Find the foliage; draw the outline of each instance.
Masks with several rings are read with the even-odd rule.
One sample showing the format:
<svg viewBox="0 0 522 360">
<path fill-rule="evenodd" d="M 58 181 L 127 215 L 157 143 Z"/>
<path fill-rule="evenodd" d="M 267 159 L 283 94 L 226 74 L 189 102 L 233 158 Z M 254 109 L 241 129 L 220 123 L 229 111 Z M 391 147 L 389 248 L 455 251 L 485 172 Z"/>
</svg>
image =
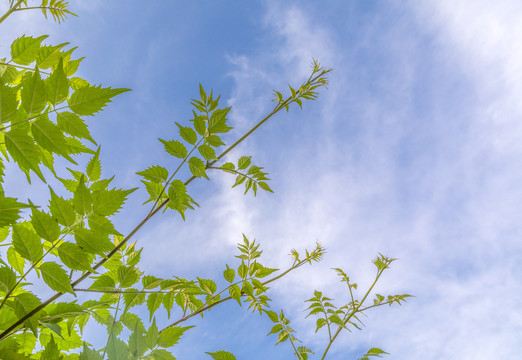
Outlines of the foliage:
<svg viewBox="0 0 522 360">
<path fill-rule="evenodd" d="M 237 163 L 222 163 L 223 158 L 272 116 L 294 103 L 302 107 L 304 101 L 316 99 L 318 89 L 327 85 L 326 75 L 331 72 L 314 61 L 310 77 L 286 97 L 276 90 L 273 110 L 233 144 L 227 146 L 221 136 L 231 130 L 228 122 L 229 107 L 220 107 L 220 97 L 199 87 L 200 99 L 192 99 L 193 117 L 187 124 L 175 123 L 179 138 L 158 140 L 176 163 L 174 167 L 156 164 L 138 172 L 152 204 L 148 215 L 125 237 L 113 225 L 111 217 L 123 208 L 126 200 L 136 189 L 111 188 L 112 178 L 102 178 L 100 148 L 90 134 L 85 118 L 100 112 L 116 96 L 129 91 L 94 85 L 75 75 L 82 59 L 73 57 L 75 48 L 67 48 L 68 44 L 42 45 L 47 36 L 34 37 L 22 35 L 11 44 L 10 59 L 0 59 L 0 176 L 4 176 L 5 161 L 13 161 L 28 180 L 62 184 L 49 187 L 49 205 L 38 204 L 5 194 L 0 181 L 0 239 L 5 250 L 0 261 L 0 359 L 175 359 L 170 350 L 193 325 L 184 325 L 186 321 L 224 302 L 232 300 L 270 318 L 275 324 L 270 333 L 278 336 L 277 343 L 289 341 L 298 359 L 307 359 L 313 352 L 305 346 L 297 346 L 298 341 L 282 310 L 278 315 L 269 307 L 268 285 L 300 267 L 321 260 L 326 251 L 320 244 L 304 254 L 291 250 L 292 263 L 283 271 L 262 265 L 260 245 L 244 236 L 239 245 L 236 263 L 226 264 L 222 275 L 214 279 L 200 278 L 162 278 L 143 273 L 139 268 L 141 249 L 131 240 L 138 230 L 160 211 L 172 210 L 185 219 L 187 210 L 194 210 L 198 205 L 189 191 L 189 184 L 196 178 L 209 178 L 212 170 L 235 175 L 234 187 L 243 185 L 245 194 L 250 190 L 256 195 L 258 190 L 270 192 L 268 175 L 261 166 L 254 165 L 251 156 L 241 156 Z M 327 328 L 328 344 L 322 359 L 342 329 L 361 328 L 359 315 L 376 306 L 403 302 L 408 295 L 376 296 L 373 305 L 362 307 L 382 273 L 394 259 L 380 256 L 374 260 L 378 275 L 361 300 L 355 299 L 356 286 L 341 269 L 335 269 L 350 291 L 350 301 L 339 307 L 317 290 L 309 301 L 308 316 L 317 316 L 316 331 Z M 59 22 L 72 14 L 64 1 L 43 0 L 39 6 L 29 7 L 26 1 L 10 1 L 10 9 L 0 18 L 0 22 L 15 11 L 38 8 Z M 103 325 L 107 331 L 106 345 L 98 350 L 82 339 L 83 330 L 93 322 Z M 171 324 L 159 329 L 155 313 L 161 308 L 165 309 Z M 234 355 L 224 350 L 206 353 L 214 359 L 235 359 Z M 56 157 L 71 164 L 66 176 L 62 167 L 55 169 Z M 179 170 L 187 166 L 192 176 L 183 181 L 179 177 Z M 371 348 L 363 358 L 385 354 L 381 349 Z M 54 294 L 44 300 L 37 295 L 44 288 Z M 77 164 L 85 157 L 90 158 L 84 168 Z"/>
</svg>

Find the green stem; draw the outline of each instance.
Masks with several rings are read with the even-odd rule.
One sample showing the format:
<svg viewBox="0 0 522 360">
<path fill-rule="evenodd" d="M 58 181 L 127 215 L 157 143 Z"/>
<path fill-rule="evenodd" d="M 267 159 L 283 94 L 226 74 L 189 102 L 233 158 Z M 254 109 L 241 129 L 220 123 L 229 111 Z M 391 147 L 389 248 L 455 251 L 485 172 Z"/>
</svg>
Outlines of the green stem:
<svg viewBox="0 0 522 360">
<path fill-rule="evenodd" d="M 18 0 L 14 5 L 10 7 L 7 12 L 3 14 L 0 18 L 0 23 L 2 23 L 7 17 L 13 13 L 16 9 L 23 1 L 24 0 Z"/>
<path fill-rule="evenodd" d="M 73 288 L 90 276 L 100 267 L 117 253 L 143 226 L 170 201 L 167 197 L 154 211 L 149 212 L 141 222 L 110 252 L 93 267 L 93 271 L 87 271 L 75 281 L 71 285 Z M 213 165 L 241 143 L 256 130 L 269 119 L 292 101 L 292 97 L 288 97 L 284 102 L 280 103 L 266 116 L 222 153 L 218 157 L 217 159 L 207 164 L 207 167 Z M 0 334 L 0 341 L 10 334 L 15 329 L 41 310 L 62 296 L 65 293 L 57 292 L 34 309 L 19 319 Z M 323 71 L 310 81 L 314 81 L 324 75 L 327 71 Z M 187 185 L 195 179 L 195 176 L 193 176 L 186 180 L 184 184 Z M 19 0 L 17 4 L 18 4 L 22 1 Z M 273 282 L 276 278 L 272 280 Z"/>
<path fill-rule="evenodd" d="M 360 302 L 357 307 L 352 310 L 349 315 L 348 314 L 344 320 L 343 321 L 345 325 L 356 313 L 357 313 L 364 302 L 369 295 L 375 285 L 382 274 L 382 270 L 379 270 L 376 277 L 374 281 L 368 290 L 365 294 L 363 298 Z M 343 327 L 339 326 L 336 332 L 333 337 L 329 342 L 320 360 L 324 360 L 325 357 L 329 350 L 329 349 L 343 328 Z"/>
<path fill-rule="evenodd" d="M 117 321 L 117 317 L 121 300 L 121 294 L 119 294 L 118 299 L 117 305 L 116 307 L 114 316 L 111 328 L 107 341 L 106 345 L 104 348 L 103 354 L 102 356 L 102 360 L 105 359 L 106 351 L 113 334 L 114 326 L 115 325 Z"/>
</svg>

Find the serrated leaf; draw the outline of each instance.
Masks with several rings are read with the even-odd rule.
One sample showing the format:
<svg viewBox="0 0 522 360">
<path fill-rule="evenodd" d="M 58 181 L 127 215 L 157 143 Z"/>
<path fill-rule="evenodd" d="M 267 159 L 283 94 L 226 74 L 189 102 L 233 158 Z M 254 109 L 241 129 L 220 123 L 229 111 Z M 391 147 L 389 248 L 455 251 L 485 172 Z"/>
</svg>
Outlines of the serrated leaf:
<svg viewBox="0 0 522 360">
<path fill-rule="evenodd" d="M 52 73 L 45 81 L 47 96 L 51 104 L 56 105 L 61 103 L 66 100 L 69 92 L 69 82 L 63 70 L 63 61 L 64 60 L 60 59 L 57 67 Z"/>
<path fill-rule="evenodd" d="M 14 224 L 20 217 L 19 213 L 21 209 L 30 207 L 25 204 L 17 202 L 17 199 L 3 196 L 3 192 L 0 192 L 0 228 L 5 226 Z"/>
<path fill-rule="evenodd" d="M 201 154 L 204 159 L 208 160 L 212 160 L 217 159 L 217 157 L 214 150 L 211 146 L 207 145 L 200 145 L 198 148 L 199 153 Z"/>
<path fill-rule="evenodd" d="M 159 293 L 152 293 L 154 294 L 150 294 L 147 300 L 147 308 L 149 311 L 150 320 L 153 316 L 155 312 L 160 306 L 162 303 L 163 298 L 163 294 Z"/>
<path fill-rule="evenodd" d="M 16 251 L 15 251 L 14 247 L 9 247 L 7 251 L 7 259 L 12 268 L 17 271 L 19 274 L 23 274 L 24 272 L 25 259 Z"/>
<path fill-rule="evenodd" d="M 223 274 L 226 281 L 230 283 L 231 283 L 234 281 L 235 275 L 235 270 L 231 268 L 227 265 L 226 264 L 226 269 Z"/>
<path fill-rule="evenodd" d="M 40 300 L 34 295 L 31 293 L 22 293 L 13 297 L 13 308 L 18 318 L 21 318 L 28 313 L 33 310 L 41 304 Z M 36 333 L 36 330 L 39 323 L 38 320 L 41 316 L 41 313 L 37 313 L 24 322 L 24 325 L 29 328 L 30 328 L 33 333 Z"/>
<path fill-rule="evenodd" d="M 163 167 L 156 165 L 150 167 L 143 171 L 135 173 L 137 174 L 144 177 L 146 179 L 151 181 L 155 183 L 162 183 L 168 180 L 168 170 Z"/>
<path fill-rule="evenodd" d="M 76 216 L 74 209 L 70 202 L 56 195 L 51 188 L 51 198 L 49 208 L 52 216 L 57 219 L 59 223 L 65 226 L 70 227 L 75 224 Z"/>
<path fill-rule="evenodd" d="M 196 177 L 204 177 L 208 179 L 208 177 L 205 172 L 205 165 L 202 160 L 196 157 L 191 157 L 189 160 L 189 168 L 192 174 Z"/>
<path fill-rule="evenodd" d="M 93 349 L 89 349 L 85 343 L 84 342 L 82 351 L 79 355 L 79 360 L 103 360 L 102 356 L 99 353 L 99 352 Z"/>
<path fill-rule="evenodd" d="M 60 228 L 56 220 L 52 218 L 52 216 L 46 213 L 33 208 L 32 211 L 32 215 L 31 219 L 33 227 L 37 234 L 45 240 L 52 242 L 58 239 L 60 232 Z"/>
<path fill-rule="evenodd" d="M 241 170 L 246 169 L 251 163 L 251 157 L 249 156 L 242 156 L 238 161 L 238 169 Z"/>
<path fill-rule="evenodd" d="M 169 202 L 168 206 L 178 211 L 183 210 L 183 205 L 186 199 L 186 186 L 182 181 L 178 180 L 174 180 L 170 185 L 168 190 Z"/>
<path fill-rule="evenodd" d="M 95 155 L 91 158 L 86 167 L 86 174 L 88 177 L 90 182 L 91 181 L 96 181 L 100 179 L 101 175 L 101 163 L 99 159 L 100 148 L 98 146 L 98 148 Z"/>
<path fill-rule="evenodd" d="M 73 113 L 69 112 L 61 112 L 57 114 L 57 124 L 63 131 L 72 136 L 89 140 L 93 143 L 96 144 L 92 138 L 89 131 L 87 126 L 83 120 L 77 115 Z"/>
<path fill-rule="evenodd" d="M 35 61 L 38 55 L 40 47 L 41 42 L 49 36 L 47 35 L 43 35 L 37 38 L 32 37 L 23 35 L 23 36 L 17 39 L 12 43 L 11 48 L 11 60 L 16 63 L 20 65 L 28 65 Z"/>
<path fill-rule="evenodd" d="M 107 274 L 103 274 L 96 279 L 95 280 L 88 289 L 107 291 L 112 291 L 114 290 L 116 285 L 114 280 L 111 276 Z"/>
<path fill-rule="evenodd" d="M 16 97 L 16 89 L 5 85 L 0 82 L 0 123 L 4 123 L 12 121 L 15 118 L 18 105 L 18 101 Z"/>
<path fill-rule="evenodd" d="M 91 214 L 88 219 L 89 226 L 91 230 L 92 230 L 96 233 L 106 235 L 121 235 L 114 227 L 110 220 L 102 216 L 95 214 Z"/>
<path fill-rule="evenodd" d="M 68 155 L 69 149 L 65 141 L 65 137 L 61 129 L 45 117 L 42 116 L 31 124 L 31 131 L 36 142 L 44 149 L 62 156 L 74 164 L 77 163 Z"/>
<path fill-rule="evenodd" d="M 212 294 L 216 293 L 217 287 L 215 283 L 215 282 L 209 279 L 206 279 L 198 278 L 199 287 L 204 291 L 207 293 Z"/>
<path fill-rule="evenodd" d="M 109 360 L 128 360 L 129 356 L 129 349 L 126 343 L 119 339 L 115 336 L 111 336 L 109 341 L 107 345 L 107 354 Z"/>
<path fill-rule="evenodd" d="M 13 225 L 12 243 L 15 249 L 21 256 L 29 261 L 34 264 L 42 258 L 43 252 L 43 248 L 39 236 L 31 230 L 20 224 L 15 224 L 17 225 Z"/>
<path fill-rule="evenodd" d="M 197 135 L 195 131 L 191 128 L 182 126 L 180 124 L 176 123 L 179 129 L 180 135 L 185 141 L 192 145 L 196 144 L 197 139 Z"/>
<path fill-rule="evenodd" d="M 241 290 L 237 284 L 232 286 L 229 289 L 229 293 L 232 297 L 234 299 L 238 302 L 239 305 L 241 305 L 241 299 L 240 301 L 241 295 Z"/>
<path fill-rule="evenodd" d="M 236 358 L 232 353 L 222 350 L 214 352 L 205 352 L 208 354 L 215 360 L 236 360 Z"/>
<path fill-rule="evenodd" d="M 278 269 L 265 267 L 260 264 L 257 265 L 257 271 L 256 269 L 255 276 L 258 278 L 262 278 L 267 276 L 273 273 L 274 272 L 280 270 Z"/>
<path fill-rule="evenodd" d="M 47 92 L 44 80 L 42 80 L 39 73 L 38 68 L 37 67 L 33 73 L 30 76 L 29 73 L 24 74 L 24 77 L 22 81 L 21 98 L 21 104 L 29 116 L 33 114 L 37 114 L 44 110 L 48 100 L 47 96 Z"/>
<path fill-rule="evenodd" d="M 14 286 L 16 282 L 16 275 L 12 270 L 5 266 L 4 267 L 0 267 L 0 290 L 6 293 L 10 292 L 11 290 Z"/>
<path fill-rule="evenodd" d="M 153 359 L 158 360 L 176 360 L 176 359 L 171 353 L 164 349 L 156 349 L 150 353 Z"/>
<path fill-rule="evenodd" d="M 273 193 L 273 190 L 265 183 L 267 182 L 260 181 L 256 184 L 258 184 L 260 188 L 266 191 Z"/>
<path fill-rule="evenodd" d="M 97 234 L 90 230 L 83 228 L 77 228 L 74 232 L 75 240 L 78 246 L 88 253 L 103 255 L 105 253 L 112 250 L 114 246 L 107 236 Z"/>
<path fill-rule="evenodd" d="M 122 207 L 126 200 L 127 196 L 131 193 L 136 190 L 136 188 L 128 190 L 117 189 L 107 190 L 100 190 L 93 193 L 93 207 L 95 212 L 100 215 L 104 216 L 108 216 L 112 215 L 118 211 Z"/>
<path fill-rule="evenodd" d="M 83 175 L 74 193 L 73 201 L 73 205 L 74 209 L 78 214 L 83 215 L 90 213 L 92 206 L 92 200 L 91 195 L 89 190 L 86 186 L 84 182 Z"/>
<path fill-rule="evenodd" d="M 173 346 L 177 343 L 185 331 L 193 327 L 193 326 L 180 327 L 176 326 L 172 326 L 163 330 L 159 335 L 158 342 L 158 346 L 166 348 Z"/>
<path fill-rule="evenodd" d="M 81 249 L 78 245 L 67 242 L 63 242 L 58 248 L 58 255 L 61 261 L 69 268 L 74 270 L 87 271 L 91 271 L 92 256 Z"/>
<path fill-rule="evenodd" d="M 216 135 L 211 135 L 207 137 L 206 140 L 208 144 L 214 147 L 217 147 L 226 144 Z"/>
<path fill-rule="evenodd" d="M 232 128 L 226 125 L 226 116 L 231 108 L 230 107 L 223 109 L 218 109 L 213 112 L 209 120 L 209 127 L 208 131 L 213 134 L 216 133 L 225 133 L 232 129 Z"/>
<path fill-rule="evenodd" d="M 193 120 L 195 130 L 201 135 L 205 135 L 206 133 L 206 127 L 205 123 L 206 117 L 202 115 L 199 115 L 199 116 L 194 113 L 195 116 Z"/>
<path fill-rule="evenodd" d="M 172 155 L 178 158 L 184 158 L 187 154 L 187 150 L 184 145 L 180 142 L 175 140 L 171 140 L 167 141 L 162 139 L 158 139 L 164 144 L 165 151 L 171 155 Z"/>
<path fill-rule="evenodd" d="M 275 311 L 265 310 L 265 312 L 272 322 L 277 323 L 279 322 L 279 319 L 277 313 L 273 312 Z"/>
<path fill-rule="evenodd" d="M 46 344 L 44 349 L 41 354 L 40 360 L 62 360 L 63 356 L 60 355 L 60 351 L 54 339 L 53 335 L 51 335 L 51 339 Z M 42 323 L 42 324 L 58 335 L 63 338 L 61 334 L 61 330 L 60 326 L 56 324 L 52 324 Z"/>
<path fill-rule="evenodd" d="M 53 262 L 45 262 L 39 266 L 39 270 L 41 271 L 44 282 L 52 289 L 59 292 L 66 293 L 70 293 L 75 294 L 71 286 L 69 277 L 64 269 L 59 265 Z"/>
<path fill-rule="evenodd" d="M 5 145 L 7 150 L 10 154 L 15 162 L 19 165 L 22 170 L 33 170 L 44 182 L 44 178 L 39 168 L 39 151 L 32 138 L 26 134 L 22 129 L 15 128 L 5 133 Z"/>
<path fill-rule="evenodd" d="M 70 110 L 79 115 L 92 115 L 102 109 L 107 103 L 111 102 L 111 98 L 125 92 L 130 91 L 130 89 L 119 88 L 115 89 L 107 88 L 103 88 L 100 86 L 84 86 L 75 91 L 71 96 L 68 102 Z"/>
<path fill-rule="evenodd" d="M 61 59 L 63 54 L 60 50 L 65 46 L 70 44 L 66 42 L 55 46 L 45 45 L 40 47 L 36 63 L 40 69 L 47 69 L 52 67 L 59 63 Z"/>
<path fill-rule="evenodd" d="M 90 83 L 83 79 L 78 77 L 73 77 L 69 79 L 69 81 L 70 85 L 73 90 L 77 90 L 82 87 L 89 86 L 90 86 Z"/>
<path fill-rule="evenodd" d="M 136 268 L 127 266 L 123 266 L 118 268 L 117 274 L 119 283 L 120 283 L 120 287 L 125 288 L 127 288 L 138 282 L 141 275 L 140 271 Z"/>
</svg>

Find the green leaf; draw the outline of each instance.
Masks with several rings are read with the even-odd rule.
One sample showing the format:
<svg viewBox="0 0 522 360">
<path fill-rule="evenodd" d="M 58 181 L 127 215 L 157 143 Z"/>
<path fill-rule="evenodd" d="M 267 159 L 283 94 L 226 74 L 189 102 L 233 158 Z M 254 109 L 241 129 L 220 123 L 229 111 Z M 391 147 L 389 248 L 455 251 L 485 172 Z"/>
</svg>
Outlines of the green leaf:
<svg viewBox="0 0 522 360">
<path fill-rule="evenodd" d="M 82 87 L 91 85 L 87 82 L 87 81 L 81 78 L 77 77 L 73 77 L 69 79 L 69 80 L 71 87 L 73 90 L 77 90 Z"/>
<path fill-rule="evenodd" d="M 272 322 L 277 323 L 279 322 L 279 319 L 277 313 L 273 312 L 275 311 L 265 310 L 265 312 L 268 316 Z"/>
<path fill-rule="evenodd" d="M 136 188 L 128 190 L 117 189 L 107 190 L 100 190 L 93 193 L 93 203 L 94 211 L 98 214 L 104 216 L 108 216 L 112 215 L 118 211 L 123 205 L 126 200 L 127 196 L 131 193 L 136 190 Z"/>
<path fill-rule="evenodd" d="M 93 143 L 96 144 L 92 138 L 89 131 L 87 126 L 83 120 L 77 115 L 73 113 L 69 112 L 61 112 L 57 114 L 57 123 L 60 128 L 65 132 L 72 136 L 89 140 Z"/>
<path fill-rule="evenodd" d="M 136 268 L 132 267 L 123 266 L 118 268 L 117 274 L 119 283 L 121 288 L 127 288 L 138 282 L 141 275 L 140 271 Z"/>
<path fill-rule="evenodd" d="M 249 156 L 242 156 L 238 161 L 238 169 L 241 170 L 246 169 L 251 163 L 251 157 Z"/>
<path fill-rule="evenodd" d="M 231 268 L 227 265 L 226 264 L 226 269 L 223 274 L 226 281 L 230 283 L 231 283 L 234 281 L 235 275 L 235 270 Z"/>
<path fill-rule="evenodd" d="M 267 182 L 260 181 L 256 184 L 258 184 L 260 188 L 266 191 L 273 193 L 273 190 L 265 183 Z"/>
<path fill-rule="evenodd" d="M 170 185 L 168 190 L 169 202 L 168 206 L 174 209 L 179 211 L 183 210 L 183 205 L 185 201 L 186 197 L 186 186 L 182 181 L 178 180 L 174 180 Z"/>
<path fill-rule="evenodd" d="M 148 330 L 147 331 L 145 339 L 147 349 L 152 349 L 156 347 L 158 339 L 159 334 L 158 332 L 158 328 L 156 324 L 155 318 L 154 318 L 152 323 Z"/>
<path fill-rule="evenodd" d="M 204 291 L 207 293 L 212 294 L 216 293 L 217 287 L 215 283 L 215 282 L 209 279 L 206 279 L 198 278 L 199 287 Z"/>
<path fill-rule="evenodd" d="M 114 227 L 112 223 L 106 218 L 102 216 L 95 214 L 90 214 L 88 221 L 90 229 L 94 231 L 95 233 L 100 234 L 107 235 L 111 234 L 116 235 L 121 235 Z"/>
<path fill-rule="evenodd" d="M 20 214 L 20 209 L 29 207 L 30 206 L 25 204 L 17 202 L 17 199 L 3 196 L 3 192 L 0 192 L 0 228 L 5 226 L 14 224 L 20 217 L 19 212 Z"/>
<path fill-rule="evenodd" d="M 207 96 L 201 84 L 199 84 L 199 86 L 200 96 L 203 103 L 207 103 Z"/>
<path fill-rule="evenodd" d="M 74 292 L 71 286 L 69 277 L 64 269 L 59 265 L 53 262 L 46 262 L 41 264 L 39 268 L 42 274 L 43 279 L 48 286 L 52 289 L 59 292 L 66 293 L 66 292 L 74 294 Z"/>
<path fill-rule="evenodd" d="M 73 207 L 70 202 L 56 195 L 52 189 L 50 189 L 51 193 L 51 197 L 50 204 L 49 208 L 52 216 L 57 219 L 59 223 L 65 226 L 70 227 L 74 225 L 76 220 L 76 215 Z"/>
<path fill-rule="evenodd" d="M 164 349 L 157 349 L 152 352 L 151 353 L 152 358 L 156 360 L 176 360 L 174 356 L 171 353 Z"/>
<path fill-rule="evenodd" d="M 63 70 L 63 63 L 62 59 L 60 59 L 57 67 L 52 73 L 45 81 L 46 88 L 47 92 L 47 96 L 51 104 L 56 105 L 61 103 L 66 100 L 69 92 L 69 82 Z"/>
<path fill-rule="evenodd" d="M 214 352 L 205 352 L 208 354 L 215 360 L 236 360 L 236 358 L 232 353 L 222 350 Z"/>
<path fill-rule="evenodd" d="M 34 295 L 30 293 L 20 293 L 13 298 L 14 304 L 14 310 L 19 319 L 33 310 L 41 304 L 40 300 Z M 37 313 L 25 321 L 24 325 L 30 328 L 33 333 L 36 333 L 36 330 L 39 324 L 38 320 L 41 316 L 41 313 Z"/>
<path fill-rule="evenodd" d="M 167 181 L 168 177 L 168 170 L 163 167 L 156 165 L 157 166 L 152 166 L 143 171 L 135 173 L 142 176 L 146 179 L 151 181 L 155 183 L 162 183 Z"/>
<path fill-rule="evenodd" d="M 210 145 L 214 147 L 217 147 L 226 144 L 216 135 L 211 135 L 206 138 L 206 142 Z"/>
<path fill-rule="evenodd" d="M 100 148 L 98 147 L 96 153 L 91 159 L 88 163 L 86 169 L 86 174 L 89 179 L 89 181 L 96 181 L 100 179 L 101 175 L 101 163 L 99 159 Z"/>
<path fill-rule="evenodd" d="M 97 234 L 90 230 L 83 228 L 77 228 L 74 232 L 76 244 L 85 251 L 89 253 L 102 255 L 107 252 L 113 250 L 114 246 L 110 240 L 105 236 Z"/>
<path fill-rule="evenodd" d="M 255 273 L 255 276 L 258 278 L 262 278 L 267 276 L 273 273 L 274 272 L 280 270 L 278 269 L 265 267 L 260 264 L 257 264 L 257 269 Z"/>
<path fill-rule="evenodd" d="M 113 291 L 115 288 L 115 282 L 111 276 L 107 274 L 104 274 L 100 276 L 90 285 L 89 289 L 106 291 Z"/>
<path fill-rule="evenodd" d="M 37 114 L 44 110 L 44 109 L 47 104 L 47 96 L 45 82 L 41 78 L 37 67 L 31 76 L 29 73 L 25 73 L 22 81 L 21 98 L 21 102 L 22 106 L 26 111 L 28 115 Z"/>
<path fill-rule="evenodd" d="M 67 242 L 63 242 L 58 248 L 58 254 L 62 262 L 69 268 L 74 270 L 87 271 L 91 271 L 92 256 L 85 252 L 78 246 L 75 244 Z"/>
<path fill-rule="evenodd" d="M 47 35 L 43 35 L 37 38 L 30 37 L 23 36 L 17 39 L 12 43 L 11 48 L 11 55 L 12 61 L 20 65 L 28 65 L 35 61 L 38 56 L 41 42 L 49 36 Z"/>
<path fill-rule="evenodd" d="M 193 120 L 195 130 L 201 135 L 205 135 L 207 130 L 206 127 L 205 123 L 206 117 L 202 115 L 196 115 L 194 111 L 194 116 L 195 116 Z"/>
<path fill-rule="evenodd" d="M 241 305 L 241 299 L 240 301 L 241 295 L 241 290 L 237 284 L 232 286 L 229 289 L 229 293 L 232 297 L 234 299 L 238 302 L 239 305 Z"/>
<path fill-rule="evenodd" d="M 66 42 L 55 46 L 41 46 L 36 61 L 37 66 L 42 69 L 47 69 L 52 67 L 59 63 L 62 59 L 63 54 L 60 50 L 65 46 L 70 44 Z M 60 65 L 57 66 L 60 67 Z"/>
<path fill-rule="evenodd" d="M 198 147 L 199 154 L 200 153 L 204 159 L 209 160 L 217 159 L 217 157 L 214 150 L 211 146 L 207 145 L 202 145 Z"/>
<path fill-rule="evenodd" d="M 124 310 L 125 312 L 132 307 L 142 304 L 145 300 L 145 294 L 143 293 L 125 293 L 124 296 L 125 309 Z M 136 291 L 138 290 L 131 289 L 127 289 L 130 291 Z"/>
<path fill-rule="evenodd" d="M 83 175 L 78 185 L 74 194 L 73 201 L 73 206 L 76 212 L 81 215 L 85 215 L 90 213 L 92 205 L 91 195 L 89 189 L 85 186 Z"/>
<path fill-rule="evenodd" d="M 189 160 L 189 168 L 192 174 L 196 177 L 204 177 L 208 179 L 208 177 L 205 172 L 206 167 L 202 160 L 196 157 L 191 157 Z"/>
<path fill-rule="evenodd" d="M 43 254 L 43 247 L 41 243 L 40 238 L 31 230 L 20 224 L 15 224 L 17 225 L 13 225 L 13 235 L 12 233 L 13 242 L 12 242 L 15 249 L 22 257 L 30 261 L 34 264 L 39 261 Z"/>
<path fill-rule="evenodd" d="M 225 133 L 232 129 L 232 128 L 226 125 L 226 116 L 231 108 L 229 107 L 224 109 L 218 109 L 213 112 L 209 121 L 209 133 L 215 134 L 216 133 Z"/>
<path fill-rule="evenodd" d="M 60 228 L 56 220 L 52 218 L 52 216 L 46 213 L 33 208 L 32 211 L 32 215 L 31 219 L 33 227 L 37 234 L 45 240 L 53 242 L 59 238 L 60 232 Z"/>
<path fill-rule="evenodd" d="M 145 336 L 142 329 L 139 327 L 140 323 L 136 322 L 134 328 L 129 336 L 128 345 L 129 343 L 129 348 L 131 355 L 135 358 L 140 358 L 144 353 L 146 349 L 146 345 Z"/>
<path fill-rule="evenodd" d="M 172 326 L 163 330 L 159 335 L 158 342 L 158 346 L 165 348 L 171 347 L 175 345 L 179 340 L 185 331 L 193 327 L 193 326 L 180 327 L 176 326 Z"/>
<path fill-rule="evenodd" d="M 109 360 L 128 360 L 129 356 L 129 350 L 127 344 L 122 341 L 115 336 L 111 336 L 109 341 L 107 345 L 107 354 Z"/>
<path fill-rule="evenodd" d="M 14 161 L 19 165 L 22 170 L 32 170 L 43 180 L 45 180 L 39 168 L 39 151 L 32 138 L 26 134 L 26 132 L 18 128 L 15 128 L 5 133 L 5 145 L 7 150 L 11 155 Z"/>
<path fill-rule="evenodd" d="M 179 129 L 180 135 L 182 138 L 190 144 L 193 145 L 196 143 L 197 139 L 197 135 L 195 131 L 191 128 L 187 127 L 184 127 L 177 123 L 176 124 Z"/>
<path fill-rule="evenodd" d="M 111 102 L 112 97 L 130 90 L 130 89 L 119 88 L 115 89 L 107 88 L 101 88 L 101 86 L 86 86 L 80 88 L 73 93 L 68 101 L 69 107 L 73 112 L 79 115 L 92 115 L 102 109 L 107 103 Z"/>
<path fill-rule="evenodd" d="M 40 360 L 60 360 L 64 357 L 60 355 L 60 351 L 55 341 L 54 342 L 54 338 L 51 334 L 51 338 L 50 340 L 45 346 L 45 348 L 41 355 Z M 51 325 L 50 329 L 54 331 L 55 331 L 57 326 L 60 331 L 59 335 L 61 338 L 61 330 L 59 326 L 55 324 L 44 324 L 44 326 L 47 325 Z"/>
<path fill-rule="evenodd" d="M 38 120 L 32 122 L 31 127 L 32 134 L 38 145 L 47 150 L 62 156 L 74 164 L 77 163 L 68 155 L 69 149 L 65 141 L 65 137 L 61 129 L 45 117 L 41 116 Z"/>
<path fill-rule="evenodd" d="M 7 251 L 7 258 L 9 263 L 13 268 L 15 270 L 20 274 L 23 274 L 24 272 L 25 259 L 16 251 L 15 251 L 14 247 L 10 247 Z"/>
<path fill-rule="evenodd" d="M 183 160 L 187 154 L 187 150 L 184 145 L 180 142 L 175 140 L 166 141 L 162 139 L 159 138 L 160 142 L 164 144 L 165 151 L 171 155 L 172 155 L 178 158 L 182 158 Z"/>
<path fill-rule="evenodd" d="M 240 278 L 245 279 L 248 275 L 248 268 L 244 262 L 238 267 L 238 274 Z"/>
<path fill-rule="evenodd" d="M 4 293 L 8 293 L 14 286 L 16 282 L 16 275 L 12 270 L 7 267 L 3 266 L 5 267 L 0 267 L 0 290 L 4 292 Z"/>
<path fill-rule="evenodd" d="M 83 349 L 79 356 L 79 360 L 103 360 L 102 356 L 99 353 L 99 352 L 93 349 L 89 349 L 85 343 L 84 341 L 83 348 Z"/>
<path fill-rule="evenodd" d="M 4 123 L 12 121 L 15 118 L 18 105 L 18 101 L 16 97 L 16 89 L 5 85 L 0 82 L 0 123 Z"/>
<path fill-rule="evenodd" d="M 159 308 L 162 303 L 163 298 L 163 294 L 159 293 L 152 293 L 154 294 L 150 294 L 147 300 L 147 309 L 148 307 L 150 317 L 149 322 L 152 318 L 156 310 Z"/>
</svg>

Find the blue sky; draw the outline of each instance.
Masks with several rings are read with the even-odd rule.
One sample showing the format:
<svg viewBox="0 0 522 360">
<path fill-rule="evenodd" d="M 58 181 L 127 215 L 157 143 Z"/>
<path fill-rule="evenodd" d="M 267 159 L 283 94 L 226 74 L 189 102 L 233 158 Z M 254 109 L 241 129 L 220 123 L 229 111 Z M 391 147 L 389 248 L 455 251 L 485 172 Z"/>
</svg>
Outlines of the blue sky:
<svg viewBox="0 0 522 360">
<path fill-rule="evenodd" d="M 522 194 L 522 109 L 520 98 L 522 91 L 522 3 L 510 0 L 416 1 L 321 1 L 181 2 L 169 1 L 131 2 L 75 1 L 71 8 L 80 15 L 60 25 L 42 20 L 40 13 L 16 13 L 2 26 L 0 55 L 6 55 L 11 41 L 23 33 L 30 35 L 50 34 L 49 43 L 70 42 L 85 59 L 79 73 L 92 83 L 132 88 L 134 92 L 121 95 L 104 112 L 92 119 L 89 126 L 102 147 L 104 175 L 117 174 L 116 183 L 123 187 L 140 186 L 135 172 L 154 164 L 175 166 L 156 139 L 176 137 L 174 122 L 191 118 L 190 99 L 198 95 L 198 82 L 215 91 L 233 108 L 229 120 L 235 128 L 228 140 L 233 141 L 271 109 L 271 89 L 284 89 L 287 83 L 297 84 L 307 76 L 312 58 L 333 69 L 329 88 L 315 101 L 272 120 L 229 158 L 247 154 L 270 172 L 275 195 L 261 193 L 256 199 L 229 188 L 233 180 L 220 173 L 191 185 L 191 193 L 202 206 L 184 222 L 169 213 L 158 217 L 139 233 L 138 242 L 144 247 L 142 269 L 158 276 L 211 276 L 222 271 L 225 263 L 233 263 L 234 245 L 244 234 L 261 242 L 267 264 L 284 268 L 290 248 L 311 248 L 317 239 L 329 249 L 323 262 L 290 275 L 272 288 L 273 308 L 283 308 L 304 344 L 319 352 L 324 346 L 324 337 L 315 334 L 313 321 L 304 319 L 304 301 L 317 288 L 340 302 L 348 296 L 330 268 L 341 267 L 364 288 L 374 274 L 370 262 L 378 252 L 399 258 L 377 289 L 381 293 L 409 293 L 415 295 L 406 305 L 369 312 L 364 331 L 343 335 L 333 346 L 329 359 L 357 358 L 376 345 L 391 353 L 388 359 L 516 359 L 522 348 L 521 276 Z M 270 322 L 229 304 L 192 323 L 195 327 L 173 352 L 180 359 L 206 359 L 204 352 L 222 348 L 234 352 L 239 359 L 288 359 L 291 353 L 289 345 L 272 346 L 276 338 L 266 337 Z M 148 210 L 139 206 L 146 196 L 143 190 L 134 194 L 127 209 L 116 219 L 122 230 L 131 229 Z"/>
</svg>

